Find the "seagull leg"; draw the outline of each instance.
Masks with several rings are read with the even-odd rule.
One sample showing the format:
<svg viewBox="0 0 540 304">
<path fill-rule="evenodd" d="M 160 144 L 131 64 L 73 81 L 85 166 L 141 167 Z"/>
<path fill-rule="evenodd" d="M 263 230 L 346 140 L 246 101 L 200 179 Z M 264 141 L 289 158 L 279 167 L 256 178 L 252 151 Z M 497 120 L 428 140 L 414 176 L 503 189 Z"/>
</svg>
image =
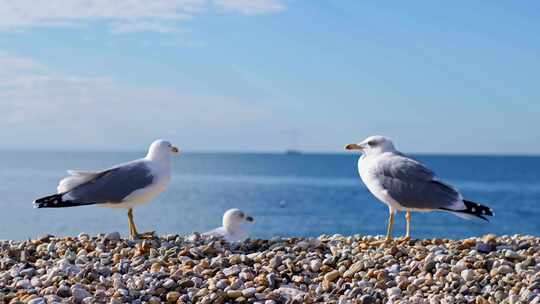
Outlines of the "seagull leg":
<svg viewBox="0 0 540 304">
<path fill-rule="evenodd" d="M 134 240 L 137 239 L 154 239 L 156 236 L 154 231 L 149 232 L 145 232 L 141 234 L 138 233 L 136 226 L 133 219 L 133 210 L 131 207 L 128 211 L 128 217 L 130 229 L 131 238 Z"/>
<path fill-rule="evenodd" d="M 392 241 L 392 232 L 393 230 L 395 211 L 396 210 L 390 207 L 389 210 L 389 216 L 388 220 L 387 233 L 385 239 L 380 241 L 371 242 L 370 244 L 373 245 L 377 245 L 386 244 Z"/>
<path fill-rule="evenodd" d="M 410 227 L 411 217 L 411 213 L 408 209 L 406 212 L 405 219 L 406 217 L 406 236 L 399 241 L 400 244 L 402 244 L 406 243 L 411 240 L 410 235 Z"/>
<path fill-rule="evenodd" d="M 136 239 L 138 237 L 138 233 L 134 222 L 133 219 L 133 210 L 131 207 L 128 211 L 128 222 L 130 231 L 130 235 L 132 239 Z"/>
<path fill-rule="evenodd" d="M 406 234 L 405 238 L 410 239 L 410 228 L 411 216 L 411 212 L 408 210 L 407 209 L 406 216 Z"/>
<path fill-rule="evenodd" d="M 392 234 L 394 222 L 395 210 L 392 208 L 390 208 L 390 215 L 388 221 L 387 233 L 386 236 L 385 241 L 390 242 L 388 241 L 392 241 Z"/>
</svg>

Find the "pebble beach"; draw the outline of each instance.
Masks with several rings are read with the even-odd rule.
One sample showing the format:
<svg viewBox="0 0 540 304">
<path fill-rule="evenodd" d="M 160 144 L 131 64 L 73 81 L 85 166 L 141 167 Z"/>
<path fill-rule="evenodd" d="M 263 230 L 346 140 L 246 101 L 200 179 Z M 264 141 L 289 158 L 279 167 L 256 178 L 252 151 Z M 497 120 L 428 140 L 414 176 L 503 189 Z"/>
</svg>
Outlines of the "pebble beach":
<svg viewBox="0 0 540 304">
<path fill-rule="evenodd" d="M 265 303 L 431 303 L 540 303 L 540 238 L 520 235 L 508 236 L 486 235 L 482 237 L 459 240 L 431 239 L 413 240 L 405 244 L 396 243 L 376 244 L 380 237 L 358 236 L 323 235 L 317 238 L 277 238 L 269 240 L 252 240 L 230 244 L 220 239 L 203 237 L 198 234 L 187 236 L 169 235 L 149 240 L 125 240 L 117 233 L 92 236 L 83 233 L 75 237 L 62 237 L 44 236 L 38 239 L 20 242 L 12 241 L 0 241 L 0 303 Z"/>
</svg>

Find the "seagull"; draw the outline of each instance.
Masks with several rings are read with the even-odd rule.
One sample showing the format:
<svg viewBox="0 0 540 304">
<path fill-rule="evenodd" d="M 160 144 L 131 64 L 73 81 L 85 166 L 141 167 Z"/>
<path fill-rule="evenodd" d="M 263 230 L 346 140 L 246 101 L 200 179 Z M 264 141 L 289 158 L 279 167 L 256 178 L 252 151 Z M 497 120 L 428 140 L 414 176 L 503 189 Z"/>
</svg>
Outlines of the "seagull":
<svg viewBox="0 0 540 304">
<path fill-rule="evenodd" d="M 254 218 L 245 214 L 244 212 L 238 209 L 234 208 L 226 211 L 223 216 L 223 226 L 212 230 L 205 233 L 202 235 L 220 237 L 224 239 L 229 242 L 237 242 L 242 241 L 248 238 L 249 234 L 246 230 L 244 230 L 243 224 L 247 222 L 254 223 Z"/>
<path fill-rule="evenodd" d="M 156 140 L 151 144 L 145 157 L 101 171 L 90 171 L 68 170 L 69 176 L 61 180 L 57 187 L 57 193 L 37 199 L 33 203 L 35 208 L 51 208 L 74 207 L 88 205 L 97 205 L 110 208 L 120 208 L 127 209 L 128 223 L 132 239 L 153 237 L 154 232 L 139 234 L 133 220 L 133 207 L 149 202 L 166 189 L 171 177 L 171 155 L 177 155 L 180 151 L 168 141 L 162 140 Z"/>
<path fill-rule="evenodd" d="M 394 218 L 396 211 L 406 211 L 406 236 L 401 240 L 405 242 L 410 240 L 410 233 L 411 211 L 445 211 L 466 219 L 479 218 L 488 221 L 487 216 L 493 216 L 493 211 L 488 207 L 471 201 L 465 200 L 456 188 L 440 180 L 433 171 L 421 163 L 406 156 L 397 150 L 390 139 L 383 136 L 372 136 L 359 143 L 346 145 L 345 150 L 360 150 L 362 154 L 358 161 L 358 172 L 363 182 L 374 196 L 389 207 L 389 215 L 387 232 L 385 241 L 391 241 Z"/>
</svg>

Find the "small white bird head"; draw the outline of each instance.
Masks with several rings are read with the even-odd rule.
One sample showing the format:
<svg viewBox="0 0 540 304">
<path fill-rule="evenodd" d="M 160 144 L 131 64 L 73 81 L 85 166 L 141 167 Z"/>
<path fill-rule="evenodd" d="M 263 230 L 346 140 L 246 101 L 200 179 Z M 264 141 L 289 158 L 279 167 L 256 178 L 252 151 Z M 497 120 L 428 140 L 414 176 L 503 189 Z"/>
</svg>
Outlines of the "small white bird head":
<svg viewBox="0 0 540 304">
<path fill-rule="evenodd" d="M 225 212 L 223 216 L 223 226 L 226 230 L 231 231 L 237 230 L 238 229 L 242 227 L 242 224 L 247 223 L 251 223 L 255 222 L 253 217 L 246 214 L 242 211 L 240 209 L 234 208 L 235 209 L 230 209 Z"/>
<path fill-rule="evenodd" d="M 148 151 L 147 158 L 157 160 L 157 159 L 161 159 L 169 157 L 171 155 L 176 155 L 180 153 L 180 150 L 169 142 L 161 139 L 158 139 L 153 142 L 150 146 Z"/>
<path fill-rule="evenodd" d="M 376 136 L 371 136 L 360 142 L 355 144 L 349 144 L 344 148 L 347 150 L 359 150 L 366 155 L 397 151 L 394 146 L 392 140 L 383 136 L 375 135 Z"/>
</svg>

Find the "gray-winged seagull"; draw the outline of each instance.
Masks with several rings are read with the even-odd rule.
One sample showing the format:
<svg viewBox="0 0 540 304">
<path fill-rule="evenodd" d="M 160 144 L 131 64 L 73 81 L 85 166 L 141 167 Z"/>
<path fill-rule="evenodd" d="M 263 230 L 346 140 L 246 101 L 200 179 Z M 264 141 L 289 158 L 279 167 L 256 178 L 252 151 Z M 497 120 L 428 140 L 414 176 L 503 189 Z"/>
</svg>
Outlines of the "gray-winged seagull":
<svg viewBox="0 0 540 304">
<path fill-rule="evenodd" d="M 230 209 L 225 212 L 223 216 L 223 226 L 212 230 L 205 233 L 203 235 L 220 237 L 224 239 L 229 242 L 235 242 L 242 241 L 248 238 L 249 234 L 244 227 L 244 223 L 248 222 L 252 223 L 254 221 L 253 217 L 249 216 L 242 211 L 236 208 L 234 209 Z"/>
<path fill-rule="evenodd" d="M 476 218 L 487 220 L 486 216 L 493 216 L 491 208 L 464 199 L 456 189 L 438 179 L 434 172 L 419 162 L 408 157 L 396 150 L 391 140 L 382 136 L 372 136 L 359 143 L 350 144 L 344 147 L 348 150 L 359 150 L 363 153 L 358 162 L 358 172 L 363 182 L 374 196 L 388 206 L 390 215 L 388 223 L 386 241 L 392 240 L 392 230 L 396 211 L 406 211 L 406 235 L 403 241 L 410 240 L 410 231 L 411 211 L 430 211 L 439 210 L 446 211 L 467 219 Z"/>
<path fill-rule="evenodd" d="M 68 171 L 69 176 L 61 180 L 57 188 L 57 194 L 52 195 L 37 199 L 33 203 L 36 208 L 50 208 L 73 207 L 96 204 L 104 207 L 128 209 L 128 220 L 131 237 L 135 238 L 152 236 L 154 232 L 139 234 L 133 220 L 133 207 L 149 202 L 166 189 L 171 177 L 171 168 L 170 157 L 179 153 L 179 149 L 167 141 L 161 140 L 156 140 L 150 146 L 146 157 L 123 164 L 101 171 L 78 171 L 72 170 Z"/>
</svg>

